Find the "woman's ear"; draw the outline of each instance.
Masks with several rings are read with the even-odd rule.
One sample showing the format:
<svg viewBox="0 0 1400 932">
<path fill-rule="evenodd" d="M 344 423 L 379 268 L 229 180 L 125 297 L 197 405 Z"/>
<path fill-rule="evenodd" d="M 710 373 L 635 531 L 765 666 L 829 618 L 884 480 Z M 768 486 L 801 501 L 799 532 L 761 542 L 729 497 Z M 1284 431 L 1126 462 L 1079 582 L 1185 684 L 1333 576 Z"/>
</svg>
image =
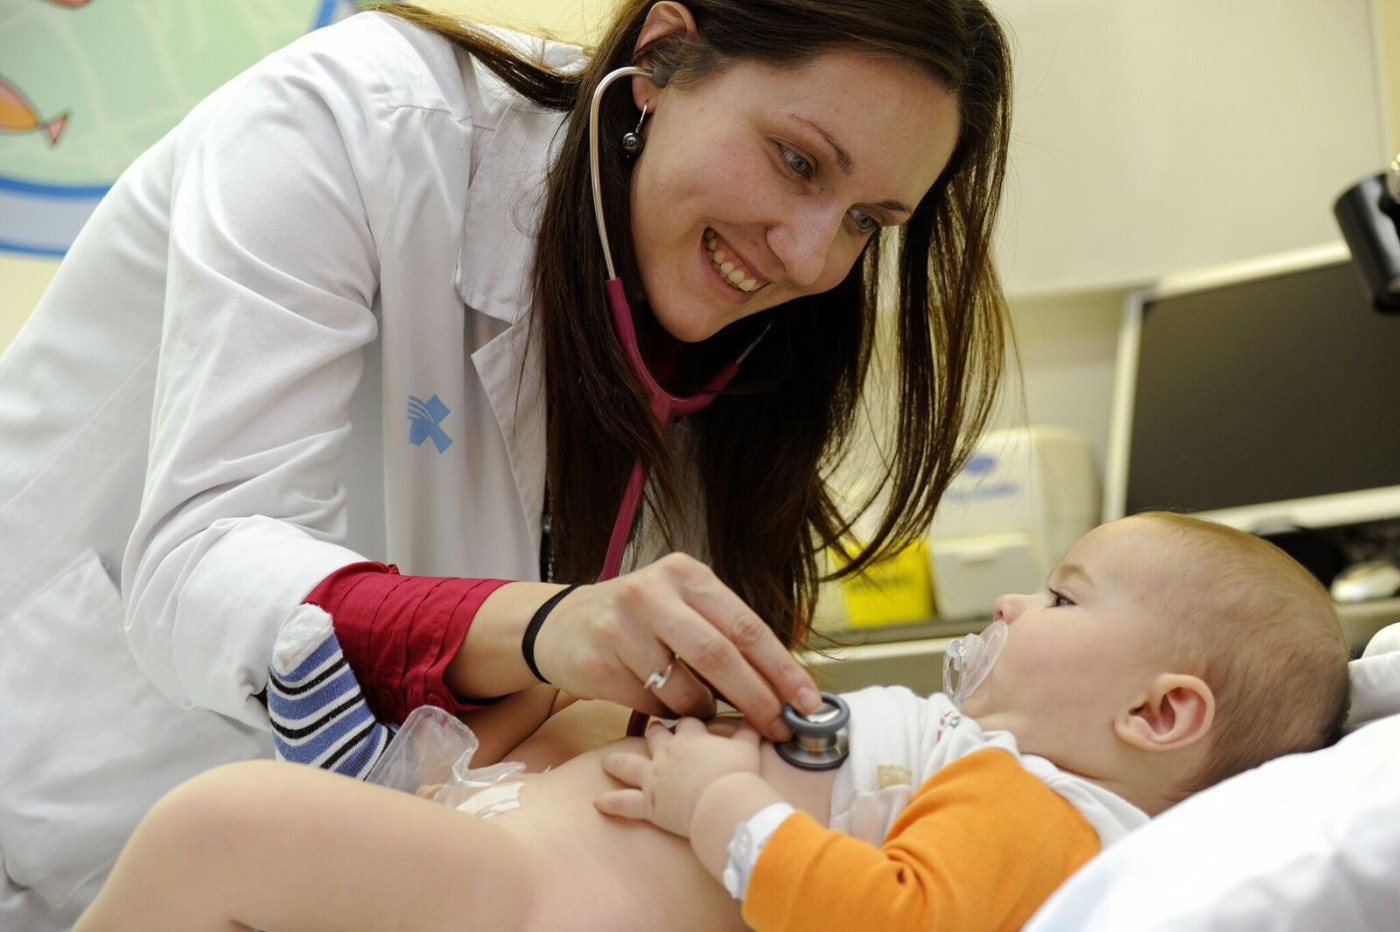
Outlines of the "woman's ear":
<svg viewBox="0 0 1400 932">
<path fill-rule="evenodd" d="M 648 12 L 639 33 L 634 51 L 638 52 L 667 36 L 681 34 L 693 37 L 699 34 L 691 11 L 683 4 L 674 0 L 659 0 Z M 656 109 L 657 87 L 647 77 L 636 77 L 631 81 L 635 105 L 639 111 L 646 105 L 653 114 Z"/>
<path fill-rule="evenodd" d="M 1155 752 L 1177 750 L 1198 741 L 1208 733 L 1213 724 L 1215 700 L 1211 688 L 1198 677 L 1184 674 L 1161 674 L 1156 678 L 1148 695 L 1140 704 L 1120 714 L 1114 721 L 1115 732 L 1120 740 L 1138 749 Z"/>
</svg>

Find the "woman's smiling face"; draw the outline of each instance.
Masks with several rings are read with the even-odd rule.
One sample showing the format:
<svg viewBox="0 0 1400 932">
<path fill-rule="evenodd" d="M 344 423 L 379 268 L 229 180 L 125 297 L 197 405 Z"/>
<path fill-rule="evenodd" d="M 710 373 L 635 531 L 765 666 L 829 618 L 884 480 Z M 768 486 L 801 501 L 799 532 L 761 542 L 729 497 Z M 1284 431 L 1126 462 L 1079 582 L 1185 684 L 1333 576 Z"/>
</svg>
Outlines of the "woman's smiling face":
<svg viewBox="0 0 1400 932">
<path fill-rule="evenodd" d="M 800 297 L 829 290 L 844 280 L 871 235 L 883 226 L 903 224 L 947 164 L 958 139 L 958 100 L 922 69 L 911 62 L 850 50 L 833 50 L 797 67 L 782 68 L 744 61 L 693 84 L 674 84 L 660 91 L 645 78 L 634 79 L 633 94 L 639 108 L 648 105 L 646 143 L 632 176 L 632 232 L 644 289 L 654 317 L 673 337 L 690 343 L 706 339 L 736 320 Z"/>
</svg>

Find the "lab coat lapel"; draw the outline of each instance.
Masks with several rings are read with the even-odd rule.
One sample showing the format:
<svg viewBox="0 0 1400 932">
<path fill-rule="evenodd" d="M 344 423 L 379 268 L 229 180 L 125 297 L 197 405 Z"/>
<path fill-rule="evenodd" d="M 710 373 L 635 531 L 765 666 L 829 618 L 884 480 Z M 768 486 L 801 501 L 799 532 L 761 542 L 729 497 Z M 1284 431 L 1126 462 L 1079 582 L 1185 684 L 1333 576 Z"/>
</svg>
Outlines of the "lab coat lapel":
<svg viewBox="0 0 1400 932">
<path fill-rule="evenodd" d="M 530 538 L 538 551 L 545 480 L 546 442 L 544 431 L 545 401 L 542 382 L 541 352 L 539 347 L 530 345 L 529 315 L 525 315 L 504 332 L 473 353 L 471 357 L 501 429 Z"/>
<path fill-rule="evenodd" d="M 548 171 L 556 156 L 565 114 L 526 105 L 508 86 L 482 66 L 473 64 L 479 92 L 478 105 L 490 115 L 475 118 L 479 133 L 486 126 L 493 127 L 481 137 L 468 192 L 461 248 L 456 273 L 456 289 L 467 306 L 510 324 L 524 318 L 532 305 L 535 241 L 545 197 Z M 564 70 L 581 66 L 585 59 L 577 48 L 556 43 L 542 43 L 527 50 L 531 55 Z M 515 44 L 529 39 L 502 31 L 497 36 Z"/>
<path fill-rule="evenodd" d="M 462 242 L 456 273 L 456 290 L 467 308 L 511 325 L 471 355 L 498 422 L 506 446 L 528 533 L 538 551 L 545 476 L 544 398 L 539 347 L 530 348 L 531 312 L 534 296 L 535 235 L 545 195 L 545 176 L 553 158 L 552 143 L 563 115 L 527 110 L 509 110 L 501 115 L 478 163 L 468 193 Z"/>
<path fill-rule="evenodd" d="M 462 242 L 454 281 L 465 307 L 511 325 L 472 354 L 472 360 L 501 429 L 529 536 L 538 551 L 545 480 L 546 452 L 542 349 L 531 336 L 537 230 L 544 204 L 547 172 L 555 160 L 564 114 L 524 105 L 517 94 L 482 66 L 473 64 L 483 110 L 491 111 L 491 119 L 477 119 L 477 126 L 493 125 L 490 138 L 484 137 L 468 191 Z M 511 44 L 522 44 L 522 52 L 564 72 L 584 67 L 586 55 L 577 47 L 500 32 L 497 37 Z"/>
<path fill-rule="evenodd" d="M 545 176 L 549 163 L 548 138 L 531 139 L 545 135 L 541 127 L 524 125 L 547 122 L 551 130 L 558 122 L 533 113 L 524 119 L 510 113 L 496 130 L 476 170 L 469 189 L 455 282 L 458 294 L 468 307 L 511 324 L 526 317 L 532 301 L 535 236 L 545 195 Z"/>
</svg>

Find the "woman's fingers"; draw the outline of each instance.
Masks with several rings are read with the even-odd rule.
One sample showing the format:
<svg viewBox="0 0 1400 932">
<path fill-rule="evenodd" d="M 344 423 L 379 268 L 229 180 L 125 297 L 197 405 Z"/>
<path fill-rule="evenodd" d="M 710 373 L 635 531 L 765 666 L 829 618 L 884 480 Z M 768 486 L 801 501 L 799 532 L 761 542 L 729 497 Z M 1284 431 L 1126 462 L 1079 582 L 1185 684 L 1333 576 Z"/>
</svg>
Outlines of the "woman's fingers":
<svg viewBox="0 0 1400 932">
<path fill-rule="evenodd" d="M 682 660 L 670 653 L 648 632 L 644 636 L 629 638 L 618 647 L 624 663 L 635 675 L 643 689 L 662 703 L 667 711 L 659 712 L 637 706 L 639 710 L 663 717 L 675 715 L 690 715 L 704 718 L 713 714 L 715 703 L 713 694 L 694 674 Z"/>
<path fill-rule="evenodd" d="M 677 588 L 688 607 L 699 619 L 700 623 L 682 613 L 661 617 L 658 632 L 680 658 L 771 738 L 782 741 L 790 734 L 780 715 L 783 703 L 792 702 L 801 712 L 816 711 L 821 701 L 813 680 L 761 619 L 705 566 L 691 559 L 673 555 L 657 564 L 678 578 Z"/>
<path fill-rule="evenodd" d="M 681 661 L 675 661 L 670 675 L 663 684 L 648 687 L 647 682 L 653 672 L 664 671 L 668 663 L 643 668 L 645 672 L 637 673 L 633 664 L 624 661 L 621 666 L 621 680 L 605 697 L 656 718 L 671 718 L 681 715 L 689 715 L 703 718 L 712 715 L 715 709 L 715 700 L 713 695 Z M 647 637 L 654 644 L 654 639 Z"/>
<path fill-rule="evenodd" d="M 623 577 L 585 587 L 562 601 L 539 632 L 535 644 L 536 660 L 553 682 L 571 693 L 619 702 L 651 715 L 711 715 L 714 709 L 713 687 L 769 737 L 779 741 L 791 736 L 780 715 L 783 704 L 789 701 L 803 711 L 815 710 L 821 704 L 814 682 L 762 620 L 704 564 L 682 554 L 673 554 Z"/>
<path fill-rule="evenodd" d="M 781 718 L 782 701 L 769 683 L 754 670 L 735 646 L 714 629 L 705 625 L 678 625 L 668 633 L 679 656 L 729 702 L 767 734 L 777 740 L 784 740 L 789 736 Z"/>
<path fill-rule="evenodd" d="M 671 715 L 707 718 L 714 714 L 716 706 L 714 694 L 695 675 L 683 661 L 676 658 L 671 675 L 664 684 L 651 687 L 650 691 L 660 699 L 670 711 Z"/>
<path fill-rule="evenodd" d="M 643 688 L 642 683 L 634 679 L 630 682 L 619 683 L 615 688 L 599 693 L 600 697 L 653 717 L 660 718 L 669 718 L 674 714 L 656 694 Z M 624 673 L 630 678 L 630 671 L 624 669 Z"/>
<path fill-rule="evenodd" d="M 777 693 L 781 703 L 792 703 L 802 712 L 815 712 L 820 706 L 821 700 L 814 681 L 762 619 L 733 592 L 711 575 L 712 583 L 687 591 L 688 600 L 737 650 L 747 662 Z"/>
</svg>

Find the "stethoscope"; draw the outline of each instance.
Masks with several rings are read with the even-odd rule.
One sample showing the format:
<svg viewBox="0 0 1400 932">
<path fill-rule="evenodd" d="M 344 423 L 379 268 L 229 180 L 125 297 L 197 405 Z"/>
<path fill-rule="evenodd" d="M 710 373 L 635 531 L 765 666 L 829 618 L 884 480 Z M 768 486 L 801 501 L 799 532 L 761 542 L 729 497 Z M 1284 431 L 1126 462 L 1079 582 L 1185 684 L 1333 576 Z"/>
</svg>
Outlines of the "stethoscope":
<svg viewBox="0 0 1400 932">
<path fill-rule="evenodd" d="M 792 738 L 774 746 L 779 756 L 789 764 L 806 770 L 824 770 L 839 767 L 849 755 L 849 732 L 850 710 L 846 702 L 835 694 L 823 691 L 821 695 L 822 705 L 813 713 L 806 715 L 799 714 L 790 704 L 784 707 L 783 718 L 793 733 Z"/>
<path fill-rule="evenodd" d="M 670 74 L 637 67 L 623 67 L 604 76 L 593 93 L 590 110 L 589 135 L 590 170 L 595 219 L 607 273 L 604 289 L 618 335 L 632 368 L 646 391 L 651 411 L 663 432 L 671 421 L 706 409 L 737 373 L 741 362 L 764 335 L 766 329 L 735 359 L 721 368 L 692 395 L 675 395 L 668 392 L 655 380 L 641 353 L 624 287 L 613 263 L 603 207 L 599 161 L 598 113 L 604 92 L 619 79 L 637 76 L 648 77 L 658 87 L 665 87 Z M 809 717 L 800 714 L 789 705 L 784 708 L 784 719 L 793 732 L 793 738 L 776 746 L 780 756 L 793 765 L 807 769 L 826 769 L 838 766 L 848 754 L 846 738 L 850 712 L 843 700 L 831 693 L 822 693 L 823 706 Z M 610 538 L 600 579 L 611 579 L 619 573 L 626 544 L 644 492 L 646 468 L 640 455 L 635 459 Z M 648 718 L 643 713 L 633 712 L 628 727 L 628 734 L 640 735 Z"/>
<path fill-rule="evenodd" d="M 708 407 L 738 372 L 739 365 L 762 337 L 763 332 L 737 357 L 718 371 L 694 394 L 674 395 L 666 391 L 655 379 L 641 354 L 630 309 L 623 285 L 615 270 L 604 216 L 598 155 L 599 151 L 598 115 L 602 95 L 616 80 L 636 76 L 649 77 L 657 87 L 666 87 L 670 74 L 637 67 L 623 67 L 605 75 L 594 92 L 591 103 L 589 130 L 590 171 L 596 224 L 608 276 L 604 286 L 616 330 L 632 369 L 642 383 L 648 397 L 651 411 L 663 432 L 671 420 L 694 414 Z M 611 535 L 600 579 L 611 579 L 617 575 L 644 490 L 647 469 L 639 455 L 634 462 Z"/>
</svg>

